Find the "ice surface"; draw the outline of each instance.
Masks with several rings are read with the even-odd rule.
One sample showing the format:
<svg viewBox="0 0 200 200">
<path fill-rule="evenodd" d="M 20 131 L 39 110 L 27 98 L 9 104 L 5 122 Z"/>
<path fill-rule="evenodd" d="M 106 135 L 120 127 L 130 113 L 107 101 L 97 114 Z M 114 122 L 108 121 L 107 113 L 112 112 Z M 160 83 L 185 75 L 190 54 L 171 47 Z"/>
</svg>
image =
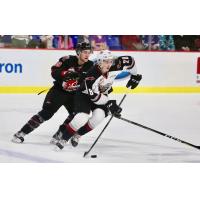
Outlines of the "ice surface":
<svg viewBox="0 0 200 200">
<path fill-rule="evenodd" d="M 168 162 L 172 163 L 183 162 L 200 162 L 200 151 L 191 147 L 136 126 L 127 123 L 118 119 L 113 119 L 90 154 L 97 154 L 98 158 L 83 158 L 84 152 L 88 150 L 107 122 L 108 118 L 95 130 L 82 138 L 78 147 L 74 148 L 69 144 L 61 151 L 58 152 L 54 151 L 54 146 L 49 144 L 51 137 L 56 131 L 59 125 L 64 121 L 68 114 L 66 110 L 62 108 L 48 121 L 43 124 L 33 132 L 26 136 L 24 144 L 15 144 L 10 141 L 12 137 L 27 121 L 34 114 L 41 110 L 42 105 L 45 95 L 24 94 L 20 95 L 0 94 L 0 122 L 1 126 L 0 135 L 0 162 L 12 162 L 16 163 L 39 162 L 55 163 L 96 162 L 138 163 L 158 163 Z M 200 94 L 128 94 L 122 105 L 123 109 L 122 116 L 133 121 L 184 140 L 196 145 L 200 145 L 200 125 L 199 121 L 200 109 Z M 112 95 L 111 98 L 115 99 L 119 102 L 123 95 Z"/>
</svg>

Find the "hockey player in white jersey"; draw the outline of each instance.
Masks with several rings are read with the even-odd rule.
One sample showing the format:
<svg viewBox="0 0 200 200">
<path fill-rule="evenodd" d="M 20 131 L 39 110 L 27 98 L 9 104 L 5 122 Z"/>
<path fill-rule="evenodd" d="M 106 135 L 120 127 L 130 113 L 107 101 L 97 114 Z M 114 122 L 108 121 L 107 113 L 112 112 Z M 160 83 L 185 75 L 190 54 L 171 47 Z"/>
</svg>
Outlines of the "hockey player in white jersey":
<svg viewBox="0 0 200 200">
<path fill-rule="evenodd" d="M 74 102 L 76 115 L 74 117 L 71 122 L 61 125 L 58 132 L 60 138 L 55 145 L 60 149 L 64 148 L 65 143 L 71 138 L 72 145 L 76 146 L 81 135 L 83 135 L 94 129 L 97 125 L 103 121 L 105 117 L 109 114 L 120 116 L 122 108 L 117 105 L 116 100 L 109 100 L 108 94 L 112 91 L 112 85 L 117 75 L 123 70 L 128 70 L 131 74 L 130 79 L 127 84 L 126 87 L 133 89 L 137 86 L 142 78 L 142 75 L 137 74 L 137 70 L 136 68 L 134 59 L 130 56 L 124 56 L 118 57 L 119 61 L 117 65 L 113 65 L 113 56 L 111 52 L 107 50 L 100 52 L 97 56 L 97 64 L 90 70 L 88 72 L 82 85 L 82 90 L 77 93 Z M 90 112 L 92 112 L 92 116 L 90 116 Z"/>
</svg>

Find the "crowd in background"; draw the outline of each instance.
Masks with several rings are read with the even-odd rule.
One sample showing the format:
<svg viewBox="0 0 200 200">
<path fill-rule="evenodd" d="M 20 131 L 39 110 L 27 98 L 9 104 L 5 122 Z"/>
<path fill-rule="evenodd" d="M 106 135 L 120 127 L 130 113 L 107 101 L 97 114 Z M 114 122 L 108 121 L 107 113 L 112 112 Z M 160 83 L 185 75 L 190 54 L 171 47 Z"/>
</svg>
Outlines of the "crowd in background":
<svg viewBox="0 0 200 200">
<path fill-rule="evenodd" d="M 92 46 L 94 50 L 101 50 L 105 49 L 114 50 L 145 50 L 154 51 L 158 50 L 165 51 L 200 51 L 200 35 L 0 35 L 0 48 L 34 48 L 57 49 L 63 49 L 74 50 L 78 42 L 85 41 L 90 41 Z"/>
</svg>

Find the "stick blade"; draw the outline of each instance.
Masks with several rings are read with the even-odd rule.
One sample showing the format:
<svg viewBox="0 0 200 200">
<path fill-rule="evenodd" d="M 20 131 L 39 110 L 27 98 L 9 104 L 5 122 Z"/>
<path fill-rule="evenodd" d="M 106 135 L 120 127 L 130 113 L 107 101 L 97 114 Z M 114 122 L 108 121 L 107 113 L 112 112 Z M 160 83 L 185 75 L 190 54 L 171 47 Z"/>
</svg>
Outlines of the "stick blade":
<svg viewBox="0 0 200 200">
<path fill-rule="evenodd" d="M 86 157 L 88 153 L 89 152 L 84 152 L 83 158 L 84 157 Z"/>
</svg>

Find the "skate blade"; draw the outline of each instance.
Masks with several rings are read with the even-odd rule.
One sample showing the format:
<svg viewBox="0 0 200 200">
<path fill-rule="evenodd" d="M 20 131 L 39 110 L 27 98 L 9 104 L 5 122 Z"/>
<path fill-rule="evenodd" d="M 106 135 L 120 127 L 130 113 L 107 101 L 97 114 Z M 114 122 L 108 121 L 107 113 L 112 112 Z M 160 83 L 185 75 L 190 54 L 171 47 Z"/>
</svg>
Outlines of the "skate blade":
<svg viewBox="0 0 200 200">
<path fill-rule="evenodd" d="M 16 144 L 21 144 L 22 142 L 20 139 L 12 138 L 11 141 L 12 142 Z"/>
<path fill-rule="evenodd" d="M 58 140 L 52 140 L 51 139 L 50 144 L 55 145 L 57 144 Z"/>
<path fill-rule="evenodd" d="M 62 149 L 57 146 L 56 146 L 52 149 L 56 152 L 60 152 L 64 149 Z"/>
</svg>

